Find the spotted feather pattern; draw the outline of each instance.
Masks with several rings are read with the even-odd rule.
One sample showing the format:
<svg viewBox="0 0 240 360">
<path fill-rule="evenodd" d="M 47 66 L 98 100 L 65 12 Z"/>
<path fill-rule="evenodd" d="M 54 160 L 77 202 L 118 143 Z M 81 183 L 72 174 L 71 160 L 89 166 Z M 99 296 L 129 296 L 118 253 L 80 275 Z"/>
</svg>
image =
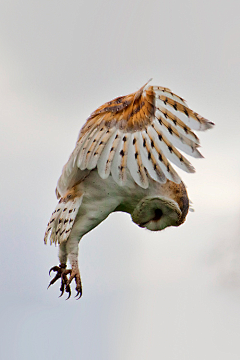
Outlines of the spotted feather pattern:
<svg viewBox="0 0 240 360">
<path fill-rule="evenodd" d="M 71 230 L 75 220 L 78 210 L 82 202 L 83 196 L 77 196 L 73 197 L 72 194 L 68 194 L 63 198 L 61 198 L 56 208 L 52 214 L 45 233 L 44 239 L 45 245 L 49 238 L 50 244 L 54 243 L 56 244 L 60 244 L 68 239 Z"/>
<path fill-rule="evenodd" d="M 179 184 L 181 180 L 171 164 L 171 162 L 183 170 L 189 172 L 195 172 L 193 167 L 180 151 L 197 158 L 203 157 L 199 151 L 199 140 L 193 130 L 202 131 L 211 128 L 214 124 L 210 122 L 189 108 L 183 98 L 179 97 L 168 88 L 145 85 L 134 93 L 116 98 L 100 107 L 90 115 L 80 132 L 76 147 L 63 171 L 62 176 L 66 184 L 71 174 L 77 167 L 80 171 L 91 170 L 97 167 L 100 177 L 105 179 L 111 174 L 114 180 L 121 186 L 125 185 L 129 172 L 135 182 L 143 188 L 147 188 L 149 177 L 163 184 L 168 179 Z"/>
<path fill-rule="evenodd" d="M 148 184 L 149 184 L 147 176 L 146 169 L 143 164 L 141 152 L 140 153 L 139 138 L 140 134 L 138 132 L 136 133 L 130 134 L 129 145 L 127 162 L 127 166 L 135 182 L 140 186 L 144 188 L 148 188 Z"/>
<path fill-rule="evenodd" d="M 109 176 L 111 169 L 112 162 L 117 148 L 119 143 L 121 139 L 121 132 L 118 130 L 113 129 L 115 130 L 113 134 L 109 140 L 106 144 L 103 150 L 98 158 L 100 157 L 99 161 L 97 162 L 98 170 L 99 174 L 101 178 L 105 179 Z"/>
</svg>

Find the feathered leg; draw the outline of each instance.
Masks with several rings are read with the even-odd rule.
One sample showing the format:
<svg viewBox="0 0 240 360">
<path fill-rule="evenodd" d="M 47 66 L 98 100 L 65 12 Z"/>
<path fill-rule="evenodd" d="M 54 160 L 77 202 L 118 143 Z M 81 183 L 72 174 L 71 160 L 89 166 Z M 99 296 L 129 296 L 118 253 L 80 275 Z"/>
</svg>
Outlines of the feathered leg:
<svg viewBox="0 0 240 360">
<path fill-rule="evenodd" d="M 68 275 L 72 274 L 72 270 L 66 269 L 66 265 L 69 251 L 67 248 L 68 238 L 70 233 L 79 208 L 82 202 L 82 196 L 75 196 L 74 189 L 71 192 L 67 193 L 65 197 L 61 198 L 49 222 L 45 235 L 45 244 L 50 237 L 50 242 L 59 243 L 59 258 L 60 262 L 59 266 L 55 266 L 50 269 L 49 274 L 53 271 L 57 273 L 55 276 L 50 282 L 48 287 L 54 284 L 57 280 L 61 278 L 61 282 L 60 291 L 61 291 L 60 298 L 66 290 L 69 299 L 71 295 L 70 283 L 68 280 Z M 78 249 L 78 245 L 74 245 L 77 249 L 75 252 L 78 253 Z"/>
<path fill-rule="evenodd" d="M 55 219 L 55 215 L 58 210 L 58 207 L 49 222 L 46 235 L 46 239 L 50 235 L 51 225 L 54 232 L 53 241 L 60 243 L 59 250 L 59 255 L 60 265 L 52 268 L 51 270 L 56 271 L 56 275 L 49 285 L 51 285 L 61 278 L 61 296 L 65 291 L 69 294 L 68 299 L 71 295 L 70 285 L 74 278 L 76 284 L 76 288 L 78 300 L 82 295 L 82 287 L 80 273 L 78 266 L 78 246 L 81 238 L 107 217 L 109 213 L 115 210 L 119 204 L 119 199 L 106 196 L 104 204 L 102 201 L 102 197 L 98 198 L 94 187 L 85 193 L 83 199 L 71 201 L 71 198 L 66 196 L 62 201 L 63 205 L 59 211 L 60 214 Z M 71 270 L 66 268 L 67 258 L 70 262 L 71 266 Z M 77 216 L 72 216 L 77 213 Z"/>
</svg>

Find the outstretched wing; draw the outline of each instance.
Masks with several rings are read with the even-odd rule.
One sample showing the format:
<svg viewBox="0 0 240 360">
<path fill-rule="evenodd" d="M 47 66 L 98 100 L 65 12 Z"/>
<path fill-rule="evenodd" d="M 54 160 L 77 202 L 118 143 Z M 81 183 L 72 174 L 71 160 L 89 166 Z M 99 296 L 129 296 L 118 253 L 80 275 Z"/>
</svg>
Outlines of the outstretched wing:
<svg viewBox="0 0 240 360">
<path fill-rule="evenodd" d="M 195 172 L 194 168 L 179 150 L 197 158 L 203 157 L 198 149 L 199 145 L 199 140 L 193 130 L 201 131 L 211 128 L 214 124 L 190 109 L 182 98 L 172 93 L 170 89 L 157 86 L 150 86 L 146 84 L 138 91 L 130 95 L 119 97 L 103 105 L 91 114 L 80 132 L 76 146 L 67 163 L 59 180 L 59 184 L 65 180 L 66 185 L 70 178 L 72 183 L 74 178 L 97 167 L 99 175 L 103 180 L 111 174 L 116 182 L 122 186 L 126 183 L 128 169 L 132 177 L 140 187 L 148 188 L 148 176 L 161 183 L 166 183 L 166 178 L 178 184 L 181 180 L 171 165 L 173 163 L 183 170 L 189 172 Z"/>
</svg>

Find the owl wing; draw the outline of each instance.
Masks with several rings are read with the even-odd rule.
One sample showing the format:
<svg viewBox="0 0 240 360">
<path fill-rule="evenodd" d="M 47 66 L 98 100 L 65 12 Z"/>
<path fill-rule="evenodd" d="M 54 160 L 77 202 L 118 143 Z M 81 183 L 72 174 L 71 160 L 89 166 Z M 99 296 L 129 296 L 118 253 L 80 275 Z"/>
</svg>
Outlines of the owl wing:
<svg viewBox="0 0 240 360">
<path fill-rule="evenodd" d="M 190 109 L 182 98 L 176 95 L 167 88 L 156 86 L 150 86 L 146 84 L 135 93 L 117 98 L 103 105 L 92 113 L 81 130 L 74 150 L 64 168 L 58 183 L 59 190 L 62 183 L 67 184 L 75 182 L 97 167 L 100 178 L 106 179 L 111 174 L 116 183 L 122 186 L 126 183 L 128 170 L 136 183 L 143 188 L 148 188 L 148 177 L 165 184 L 166 178 L 178 184 L 181 180 L 171 164 L 172 163 L 187 172 L 195 172 L 194 168 L 179 150 L 197 158 L 203 157 L 199 151 L 199 140 L 193 130 L 201 131 L 211 128 L 214 124 Z"/>
</svg>

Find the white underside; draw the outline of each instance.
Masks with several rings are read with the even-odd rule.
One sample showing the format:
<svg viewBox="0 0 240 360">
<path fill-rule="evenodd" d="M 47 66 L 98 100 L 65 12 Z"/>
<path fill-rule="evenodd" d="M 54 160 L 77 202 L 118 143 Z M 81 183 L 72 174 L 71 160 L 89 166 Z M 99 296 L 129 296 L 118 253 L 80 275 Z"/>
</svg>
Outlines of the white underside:
<svg viewBox="0 0 240 360">
<path fill-rule="evenodd" d="M 166 193 L 166 188 L 162 191 L 162 185 L 149 178 L 149 187 L 146 189 L 140 188 L 133 180 L 129 173 L 124 187 L 120 186 L 116 183 L 111 175 L 107 179 L 103 180 L 99 175 L 97 169 L 94 169 L 84 181 L 77 185 L 79 192 L 83 192 L 83 198 L 80 206 L 73 226 L 67 241 L 60 245 L 60 249 L 59 256 L 61 261 L 66 258 L 66 254 L 71 256 L 76 259 L 78 252 L 78 245 L 81 238 L 100 223 L 112 212 L 116 210 L 123 211 L 132 215 L 141 204 L 142 208 L 138 215 L 137 222 L 133 215 L 133 219 L 140 227 L 143 222 L 145 227 L 151 230 L 161 230 L 167 226 L 174 225 L 177 221 L 181 212 L 175 201 L 171 199 L 171 195 Z M 149 199 L 155 199 L 161 197 L 165 199 L 165 205 L 169 198 L 170 207 L 165 206 L 165 211 L 167 215 L 159 222 L 151 222 L 151 203 Z M 148 204 L 142 213 L 141 219 L 141 212 L 144 204 L 143 200 L 148 197 Z"/>
</svg>

